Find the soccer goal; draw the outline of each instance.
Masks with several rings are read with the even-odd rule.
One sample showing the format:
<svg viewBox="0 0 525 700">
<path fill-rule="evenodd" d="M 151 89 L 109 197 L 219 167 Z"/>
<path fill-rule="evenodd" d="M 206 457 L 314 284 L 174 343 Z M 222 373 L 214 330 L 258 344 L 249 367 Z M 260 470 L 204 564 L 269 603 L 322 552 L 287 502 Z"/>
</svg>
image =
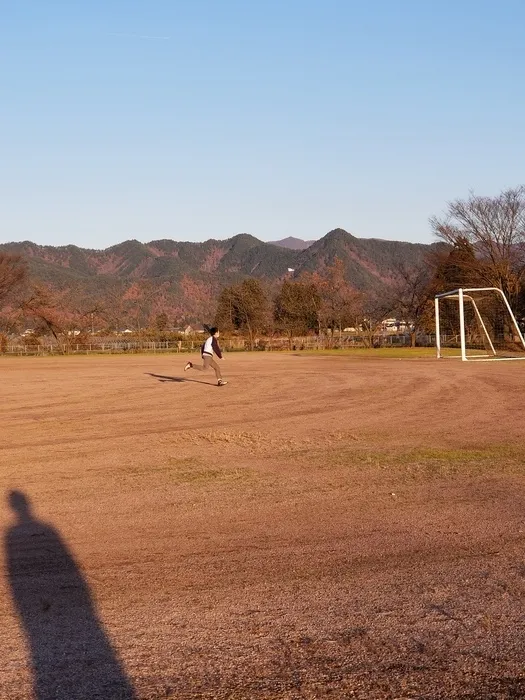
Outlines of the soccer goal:
<svg viewBox="0 0 525 700">
<path fill-rule="evenodd" d="M 465 289 L 461 288 L 453 291 L 436 295 L 435 300 L 436 343 L 437 357 L 456 357 L 465 360 L 504 360 L 525 359 L 525 340 L 510 306 L 502 290 L 495 288 L 475 288 Z"/>
</svg>

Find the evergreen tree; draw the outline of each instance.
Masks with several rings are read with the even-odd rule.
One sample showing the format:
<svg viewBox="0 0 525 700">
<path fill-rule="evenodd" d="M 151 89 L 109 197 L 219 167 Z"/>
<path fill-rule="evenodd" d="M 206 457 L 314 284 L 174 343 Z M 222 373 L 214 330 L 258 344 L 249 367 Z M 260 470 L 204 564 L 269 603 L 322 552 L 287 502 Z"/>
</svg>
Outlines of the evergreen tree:
<svg viewBox="0 0 525 700">
<path fill-rule="evenodd" d="M 287 333 L 291 341 L 294 336 L 305 335 L 313 331 L 318 331 L 319 323 L 318 317 L 321 306 L 321 299 L 317 287 L 313 284 L 285 281 L 274 302 L 274 318 L 277 328 Z"/>
<path fill-rule="evenodd" d="M 218 327 L 224 332 L 239 331 L 248 334 L 251 350 L 254 346 L 255 336 L 264 329 L 268 315 L 268 301 L 264 290 L 260 281 L 249 277 L 239 284 L 224 288 L 219 297 L 215 322 Z"/>
<path fill-rule="evenodd" d="M 441 255 L 436 262 L 436 269 L 432 286 L 434 294 L 453 290 L 462 287 L 488 286 L 485 276 L 483 263 L 476 257 L 473 245 L 465 238 L 459 237 L 449 252 Z"/>
</svg>

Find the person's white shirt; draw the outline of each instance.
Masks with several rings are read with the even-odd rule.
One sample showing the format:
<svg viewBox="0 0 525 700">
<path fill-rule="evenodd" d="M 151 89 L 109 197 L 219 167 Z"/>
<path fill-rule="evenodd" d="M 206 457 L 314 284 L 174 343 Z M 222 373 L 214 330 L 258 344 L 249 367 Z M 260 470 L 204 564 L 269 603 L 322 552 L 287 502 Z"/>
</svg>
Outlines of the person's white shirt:
<svg viewBox="0 0 525 700">
<path fill-rule="evenodd" d="M 202 353 L 203 355 L 206 354 L 212 356 L 213 356 L 213 344 L 214 338 L 213 336 L 209 336 L 205 341 Z"/>
</svg>

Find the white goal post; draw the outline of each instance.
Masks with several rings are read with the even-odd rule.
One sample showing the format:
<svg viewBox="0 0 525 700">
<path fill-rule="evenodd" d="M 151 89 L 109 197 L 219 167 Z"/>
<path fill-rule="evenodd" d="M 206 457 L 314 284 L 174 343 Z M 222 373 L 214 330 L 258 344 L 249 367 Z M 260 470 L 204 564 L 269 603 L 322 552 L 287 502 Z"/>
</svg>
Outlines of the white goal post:
<svg viewBox="0 0 525 700">
<path fill-rule="evenodd" d="M 501 289 L 493 287 L 485 288 L 462 288 L 436 295 L 435 301 L 436 349 L 438 358 L 447 357 L 458 357 L 464 361 L 473 360 L 480 361 L 525 359 L 525 340 L 507 299 Z"/>
</svg>

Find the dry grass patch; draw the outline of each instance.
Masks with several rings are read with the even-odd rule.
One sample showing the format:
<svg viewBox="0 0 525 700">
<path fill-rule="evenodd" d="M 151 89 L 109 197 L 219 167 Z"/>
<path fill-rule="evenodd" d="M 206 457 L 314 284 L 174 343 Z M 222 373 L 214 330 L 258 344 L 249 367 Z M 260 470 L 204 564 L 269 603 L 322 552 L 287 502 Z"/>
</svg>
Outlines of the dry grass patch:
<svg viewBox="0 0 525 700">
<path fill-rule="evenodd" d="M 245 481 L 253 478 L 254 474 L 250 468 L 237 466 L 233 467 L 224 466 L 219 463 L 210 466 L 206 460 L 190 456 L 188 457 L 169 457 L 160 463 L 144 465 L 135 465 L 129 466 L 121 472 L 121 478 L 141 481 L 150 477 L 154 478 L 155 483 L 159 484 L 159 478 L 164 481 L 191 484 L 204 484 L 212 482 L 222 482 Z"/>
<path fill-rule="evenodd" d="M 176 481 L 181 483 L 200 484 L 204 485 L 211 482 L 242 482 L 250 480 L 254 478 L 254 473 L 252 469 L 241 467 L 233 467 L 233 468 L 222 466 L 210 467 L 205 461 L 192 458 L 170 458 L 167 473 L 170 480 Z"/>
<path fill-rule="evenodd" d="M 345 470 L 355 475 L 361 472 L 366 473 L 367 480 L 378 478 L 380 480 L 390 477 L 414 480 L 422 479 L 447 478 L 457 476 L 476 476 L 494 474 L 525 474 L 525 448 L 498 444 L 476 449 L 421 448 L 402 451 L 396 450 L 372 451 L 355 448 L 333 446 L 330 450 L 317 450 L 309 454 L 309 464 L 320 469 Z"/>
<path fill-rule="evenodd" d="M 195 431 L 186 431 L 179 433 L 175 436 L 175 444 L 209 446 L 221 445 L 226 447 L 237 448 L 248 454 L 270 455 L 282 453 L 291 453 L 314 449 L 321 445 L 329 447 L 335 443 L 359 441 L 357 437 L 349 432 L 337 431 L 321 434 L 317 437 L 297 437 L 291 436 L 277 437 L 259 432 L 246 431 L 216 430 L 207 432 Z"/>
</svg>

